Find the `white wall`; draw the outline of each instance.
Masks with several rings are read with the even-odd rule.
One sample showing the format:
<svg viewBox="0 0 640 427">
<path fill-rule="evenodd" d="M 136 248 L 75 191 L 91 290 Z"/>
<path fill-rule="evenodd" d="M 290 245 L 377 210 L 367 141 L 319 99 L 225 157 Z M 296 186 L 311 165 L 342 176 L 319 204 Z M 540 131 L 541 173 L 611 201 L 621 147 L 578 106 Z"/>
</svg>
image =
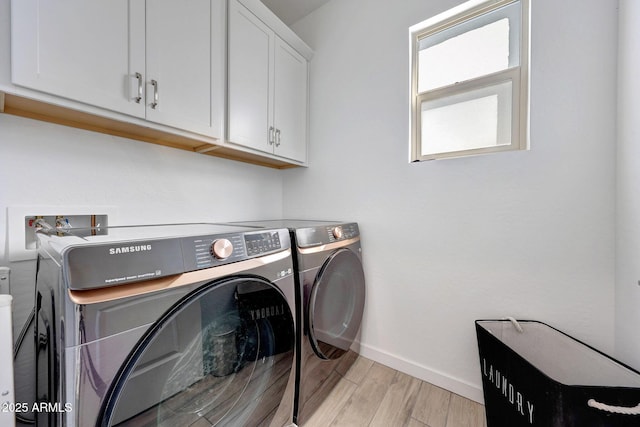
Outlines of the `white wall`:
<svg viewBox="0 0 640 427">
<path fill-rule="evenodd" d="M 288 170 L 284 184 L 285 216 L 357 220 L 361 225 L 368 293 L 362 337 L 363 354 L 477 400 L 482 401 L 474 319 L 513 316 L 545 321 L 609 353 L 614 349 L 616 26 L 616 3 L 609 0 L 532 0 L 531 151 L 408 164 L 408 27 L 462 2 L 455 0 L 389 2 L 385 0 L 334 0 L 297 23 L 294 28 L 315 51 L 311 66 L 310 169 Z"/>
<path fill-rule="evenodd" d="M 618 135 L 617 237 L 616 318 L 616 350 L 622 360 L 636 367 L 640 367 L 640 338 L 637 333 L 640 322 L 640 193 L 640 121 L 640 105 L 638 98 L 640 87 L 638 80 L 640 73 L 640 34 L 638 30 L 640 23 L 640 2 L 633 0 L 620 0 L 619 19 L 619 64 Z"/>
<path fill-rule="evenodd" d="M 210 221 L 228 221 L 280 216 L 282 212 L 282 175 L 279 171 L 132 140 L 70 128 L 8 115 L 0 114 L 0 225 L 0 264 L 7 263 L 9 254 L 6 250 L 6 221 L 7 207 L 40 205 L 49 206 L 115 206 L 117 217 L 110 219 L 110 225 L 120 225 Z M 9 230 L 12 234 L 22 230 Z"/>
</svg>

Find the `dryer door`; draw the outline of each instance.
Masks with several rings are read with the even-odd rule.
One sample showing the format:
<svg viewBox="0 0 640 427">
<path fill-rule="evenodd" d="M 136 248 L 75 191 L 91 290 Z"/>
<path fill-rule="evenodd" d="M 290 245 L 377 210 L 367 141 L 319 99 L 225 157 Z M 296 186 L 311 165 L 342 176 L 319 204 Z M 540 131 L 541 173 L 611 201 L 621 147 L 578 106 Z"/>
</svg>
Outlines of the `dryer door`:
<svg viewBox="0 0 640 427">
<path fill-rule="evenodd" d="M 185 297 L 166 312 L 147 332 L 133 350 L 112 384 L 103 407 L 100 426 L 127 426 L 248 425 L 269 424 L 283 398 L 293 389 L 287 386 L 293 366 L 294 352 L 294 320 L 283 294 L 271 283 L 254 277 L 246 278 L 235 277 L 203 286 Z M 285 420 L 291 414 L 283 414 Z"/>
<path fill-rule="evenodd" d="M 337 359 L 348 351 L 356 336 L 361 324 L 365 300 L 365 284 L 363 268 L 359 257 L 349 249 L 340 249 L 329 257 L 320 270 L 310 293 L 307 324 L 309 329 L 309 337 L 313 348 L 317 355 L 324 359 Z"/>
</svg>

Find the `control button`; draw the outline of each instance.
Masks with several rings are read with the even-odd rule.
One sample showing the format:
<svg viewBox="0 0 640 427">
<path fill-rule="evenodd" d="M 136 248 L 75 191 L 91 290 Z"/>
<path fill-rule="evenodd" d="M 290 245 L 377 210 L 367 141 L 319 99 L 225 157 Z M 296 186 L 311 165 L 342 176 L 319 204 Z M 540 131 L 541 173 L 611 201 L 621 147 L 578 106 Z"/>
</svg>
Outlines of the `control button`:
<svg viewBox="0 0 640 427">
<path fill-rule="evenodd" d="M 233 252 L 233 246 L 231 242 L 227 239 L 221 239 L 215 240 L 211 246 L 211 253 L 215 258 L 220 259 L 225 259 L 229 257 Z"/>
<path fill-rule="evenodd" d="M 343 236 L 343 230 L 341 226 L 336 226 L 338 227 L 333 228 L 332 232 L 333 236 L 337 239 L 341 239 Z"/>
</svg>

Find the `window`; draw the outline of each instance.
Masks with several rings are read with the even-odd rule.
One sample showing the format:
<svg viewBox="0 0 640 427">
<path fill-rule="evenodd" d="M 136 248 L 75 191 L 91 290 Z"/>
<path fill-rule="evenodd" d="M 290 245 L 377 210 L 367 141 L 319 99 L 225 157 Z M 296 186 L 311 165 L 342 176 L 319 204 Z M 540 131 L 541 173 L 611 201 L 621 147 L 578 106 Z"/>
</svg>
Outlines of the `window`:
<svg viewBox="0 0 640 427">
<path fill-rule="evenodd" d="M 411 46 L 411 161 L 415 161 L 464 156 L 500 151 L 524 149 L 528 147 L 528 85 L 529 29 L 528 20 L 529 0 L 471 0 L 453 9 L 410 28 Z"/>
</svg>

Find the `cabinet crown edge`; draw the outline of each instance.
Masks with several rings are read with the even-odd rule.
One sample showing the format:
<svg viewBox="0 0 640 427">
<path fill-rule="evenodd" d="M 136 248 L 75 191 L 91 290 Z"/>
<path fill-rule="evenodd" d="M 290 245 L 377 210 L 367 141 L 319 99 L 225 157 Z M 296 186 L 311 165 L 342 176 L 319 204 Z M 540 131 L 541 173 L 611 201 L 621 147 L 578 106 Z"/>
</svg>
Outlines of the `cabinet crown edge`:
<svg viewBox="0 0 640 427">
<path fill-rule="evenodd" d="M 314 52 L 292 29 L 283 22 L 265 5 L 259 0 L 230 0 L 232 1 L 236 1 L 246 7 L 277 34 L 282 39 L 286 42 L 299 53 L 308 61 L 312 59 Z"/>
</svg>

